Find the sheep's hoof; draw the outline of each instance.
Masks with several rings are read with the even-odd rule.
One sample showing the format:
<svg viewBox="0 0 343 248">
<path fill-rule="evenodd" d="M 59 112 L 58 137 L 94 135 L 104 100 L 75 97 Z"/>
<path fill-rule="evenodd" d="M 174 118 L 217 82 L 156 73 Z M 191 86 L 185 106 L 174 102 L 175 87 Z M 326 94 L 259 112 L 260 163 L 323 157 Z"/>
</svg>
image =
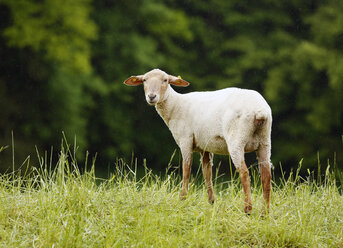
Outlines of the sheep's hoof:
<svg viewBox="0 0 343 248">
<path fill-rule="evenodd" d="M 261 212 L 260 215 L 261 218 L 263 219 L 269 215 L 269 208 L 266 208 L 264 207 Z"/>
<path fill-rule="evenodd" d="M 208 194 L 208 201 L 210 204 L 214 204 L 215 198 L 213 191 L 209 191 Z"/>
<path fill-rule="evenodd" d="M 246 205 L 244 208 L 244 212 L 248 215 L 250 215 L 252 211 L 252 206 L 250 205 Z"/>
<path fill-rule="evenodd" d="M 182 191 L 180 196 L 180 200 L 185 200 L 186 198 L 186 193 Z"/>
</svg>

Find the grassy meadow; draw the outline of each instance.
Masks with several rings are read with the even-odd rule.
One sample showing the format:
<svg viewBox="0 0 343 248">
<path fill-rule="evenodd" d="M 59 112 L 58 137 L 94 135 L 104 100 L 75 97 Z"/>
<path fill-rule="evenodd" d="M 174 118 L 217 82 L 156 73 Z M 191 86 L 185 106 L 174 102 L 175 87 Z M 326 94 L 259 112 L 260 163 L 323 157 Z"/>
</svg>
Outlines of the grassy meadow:
<svg viewBox="0 0 343 248">
<path fill-rule="evenodd" d="M 117 161 L 116 168 L 107 180 L 96 178 L 94 171 L 94 160 L 87 172 L 81 173 L 72 153 L 61 151 L 57 165 L 52 167 L 46 156 L 40 158 L 40 167 L 19 172 L 0 175 L 0 247 L 343 247 L 343 199 L 341 187 L 336 185 L 334 174 L 328 169 L 325 174 L 325 179 L 319 183 L 313 179 L 313 174 L 309 173 L 309 177 L 303 179 L 295 172 L 277 184 L 273 183 L 270 214 L 262 218 L 259 213 L 262 208 L 262 192 L 257 173 L 252 173 L 252 183 L 253 213 L 247 216 L 243 211 L 243 194 L 237 175 L 230 181 L 215 180 L 216 202 L 211 206 L 207 201 L 206 187 L 200 183 L 192 183 L 188 197 L 183 201 L 179 200 L 181 176 L 176 171 L 168 170 L 165 175 L 157 176 L 147 169 L 143 177 L 137 178 L 135 168 L 131 168 L 121 160 Z M 192 181 L 201 181 L 201 173 L 194 177 Z"/>
</svg>

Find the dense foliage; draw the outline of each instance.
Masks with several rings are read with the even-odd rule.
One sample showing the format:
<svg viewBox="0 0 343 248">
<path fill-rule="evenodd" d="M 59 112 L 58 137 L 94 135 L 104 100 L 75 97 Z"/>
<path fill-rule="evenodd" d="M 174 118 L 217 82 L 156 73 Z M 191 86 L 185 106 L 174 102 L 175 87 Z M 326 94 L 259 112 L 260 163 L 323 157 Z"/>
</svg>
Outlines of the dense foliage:
<svg viewBox="0 0 343 248">
<path fill-rule="evenodd" d="M 298 0 L 288 1 L 266 0 L 259 1 L 217 0 L 205 1 L 185 0 L 122 0 L 118 1 L 94 0 L 45 0 L 41 1 L 21 0 L 0 0 L 0 148 L 11 144 L 11 134 L 13 129 L 17 161 L 34 152 L 36 144 L 42 150 L 59 145 L 63 130 L 71 141 L 76 136 L 80 155 L 88 148 L 93 155 L 96 151 L 105 168 L 117 156 L 130 159 L 133 151 L 135 156 L 147 158 L 151 167 L 164 168 L 176 146 L 168 130 L 155 111 L 144 103 L 142 88 L 126 88 L 122 83 L 129 75 L 140 74 L 156 67 L 166 70 L 169 74 L 180 75 L 191 83 L 191 87 L 177 91 L 209 90 L 235 86 L 255 89 L 263 94 L 272 107 L 274 120 L 273 129 L 273 164 L 283 163 L 284 168 L 294 166 L 300 158 L 304 158 L 304 164 L 308 167 L 317 166 L 317 155 L 339 165 L 343 163 L 342 135 L 343 105 L 343 3 L 339 1 Z M 12 149 L 6 149 L 0 153 L 0 167 L 3 171 L 8 167 Z"/>
</svg>

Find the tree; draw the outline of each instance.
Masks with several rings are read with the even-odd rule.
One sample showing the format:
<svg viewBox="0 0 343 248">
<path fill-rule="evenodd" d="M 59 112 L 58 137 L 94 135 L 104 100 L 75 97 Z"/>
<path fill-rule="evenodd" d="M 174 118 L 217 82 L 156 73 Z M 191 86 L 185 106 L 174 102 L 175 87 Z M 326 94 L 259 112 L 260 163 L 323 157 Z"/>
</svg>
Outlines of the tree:
<svg viewBox="0 0 343 248">
<path fill-rule="evenodd" d="M 148 0 L 139 2 L 131 0 L 113 2 L 103 1 L 97 1 L 93 3 L 97 10 L 93 15 L 101 34 L 93 46 L 93 64 L 96 72 L 103 78 L 108 90 L 107 94 L 97 101 L 97 108 L 93 111 L 98 120 L 92 124 L 94 130 L 102 130 L 91 137 L 94 148 L 101 149 L 100 154 L 108 160 L 118 156 L 130 159 L 132 151 L 139 159 L 148 158 L 149 166 L 156 168 L 163 168 L 169 160 L 176 146 L 167 128 L 156 112 L 144 103 L 143 96 L 143 89 L 139 87 L 133 89 L 123 85 L 123 81 L 131 75 L 142 74 L 151 69 L 157 67 L 167 70 L 171 73 L 180 73 L 177 68 L 178 58 L 173 53 L 180 50 L 175 43 L 184 40 L 188 41 L 192 39 L 191 31 L 189 25 L 188 20 L 182 11 L 168 7 L 161 1 Z"/>
<path fill-rule="evenodd" d="M 229 87 L 240 87 L 258 90 L 265 96 L 273 111 L 273 161 L 276 165 L 281 161 L 284 167 L 297 166 L 299 159 L 304 158 L 305 167 L 317 166 L 316 156 L 319 150 L 321 158 L 329 158 L 337 151 L 337 163 L 342 163 L 341 153 L 342 91 L 343 68 L 342 55 L 342 4 L 335 0 L 323 2 L 318 0 L 304 1 L 296 0 L 285 2 L 270 0 L 255 1 L 223 0 L 197 1 L 193 0 L 143 0 L 96 1 L 86 0 L 64 1 L 52 0 L 36 1 L 24 0 L 1 0 L 0 31 L 0 56 L 7 59 L 0 61 L 0 104 L 7 107 L 0 110 L 4 121 L 0 123 L 4 144 L 10 144 L 10 133 L 13 128 L 16 137 L 21 137 L 17 144 L 26 155 L 27 148 L 37 144 L 47 149 L 51 144 L 58 147 L 63 129 L 71 141 L 75 134 L 81 151 L 87 147 L 92 154 L 99 152 L 100 164 L 105 165 L 117 157 L 131 158 L 132 151 L 139 159 L 147 157 L 149 167 L 164 168 L 176 146 L 167 128 L 157 113 L 144 103 L 142 88 L 127 88 L 121 83 L 132 74 L 141 74 L 153 68 L 160 68 L 171 74 L 180 75 L 191 83 L 191 87 L 177 91 L 211 90 Z"/>
<path fill-rule="evenodd" d="M 279 50 L 275 53 L 276 57 L 275 65 L 270 69 L 266 83 L 266 93 L 274 107 L 274 111 L 278 118 L 279 125 L 276 129 L 280 136 L 276 141 L 277 148 L 281 151 L 277 152 L 279 161 L 286 161 L 292 158 L 297 161 L 304 156 L 307 166 L 315 166 L 317 162 L 317 152 L 319 151 L 322 158 L 330 158 L 333 163 L 333 152 L 339 152 L 341 145 L 341 126 L 343 107 L 341 103 L 343 94 L 342 53 L 341 37 L 343 20 L 340 14 L 343 5 L 333 0 L 327 3 L 319 6 L 316 10 L 301 17 L 303 27 L 307 27 L 307 34 L 295 40 L 292 45 Z M 338 162 L 342 164 L 342 158 L 338 157 Z"/>
<path fill-rule="evenodd" d="M 92 103 L 88 92 L 95 89 L 95 85 L 100 85 L 100 81 L 93 76 L 90 60 L 91 53 L 90 41 L 96 38 L 96 26 L 89 16 L 91 8 L 90 1 L 84 0 L 62 2 L 55 0 L 36 1 L 22 0 L 15 1 L 7 0 L 2 0 L 1 5 L 3 21 L 1 43 L 1 57 L 8 58 L 1 61 L 1 72 L 7 72 L 0 75 L 0 91 L 3 96 L 3 106 L 10 106 L 2 109 L 5 118 L 2 124 L 2 142 L 10 144 L 10 130 L 13 130 L 16 140 L 17 159 L 22 159 L 21 155 L 34 154 L 34 145 L 47 148 L 52 145 L 59 147 L 63 129 L 72 140 L 75 134 L 82 149 L 86 147 L 87 108 L 91 107 Z M 9 166 L 5 164 L 1 166 Z"/>
</svg>

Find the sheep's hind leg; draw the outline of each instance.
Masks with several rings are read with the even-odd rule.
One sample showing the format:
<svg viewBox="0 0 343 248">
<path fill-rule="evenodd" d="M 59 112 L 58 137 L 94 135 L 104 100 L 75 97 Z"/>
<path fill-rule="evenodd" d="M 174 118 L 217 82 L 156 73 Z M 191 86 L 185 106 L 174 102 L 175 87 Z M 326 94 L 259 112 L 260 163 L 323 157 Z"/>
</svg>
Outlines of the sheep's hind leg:
<svg viewBox="0 0 343 248">
<path fill-rule="evenodd" d="M 237 167 L 238 170 L 240 175 L 240 178 L 242 185 L 245 197 L 244 199 L 245 203 L 244 212 L 250 214 L 252 210 L 251 192 L 250 187 L 250 179 L 249 172 L 244 160 L 243 160 L 240 167 Z"/>
<path fill-rule="evenodd" d="M 257 155 L 259 163 L 259 166 L 261 177 L 263 191 L 264 203 L 264 207 L 262 211 L 262 215 L 263 215 L 269 212 L 270 205 L 270 201 L 271 181 L 271 173 L 270 152 L 270 148 L 267 146 L 260 146 L 258 150 L 257 151 Z"/>
<path fill-rule="evenodd" d="M 215 199 L 214 192 L 213 193 L 212 174 L 212 164 L 213 154 L 212 154 L 208 152 L 205 152 L 201 154 L 201 159 L 203 175 L 206 182 L 208 194 L 208 199 L 209 203 L 213 204 Z"/>
<path fill-rule="evenodd" d="M 242 149 L 238 146 L 229 145 L 229 152 L 232 160 L 236 168 L 239 172 L 240 178 L 242 184 L 244 195 L 244 199 L 245 205 L 244 209 L 245 213 L 246 213 L 250 214 L 252 210 L 251 191 L 250 186 L 250 178 L 248 169 L 244 160 L 244 148 L 242 148 Z"/>
</svg>

